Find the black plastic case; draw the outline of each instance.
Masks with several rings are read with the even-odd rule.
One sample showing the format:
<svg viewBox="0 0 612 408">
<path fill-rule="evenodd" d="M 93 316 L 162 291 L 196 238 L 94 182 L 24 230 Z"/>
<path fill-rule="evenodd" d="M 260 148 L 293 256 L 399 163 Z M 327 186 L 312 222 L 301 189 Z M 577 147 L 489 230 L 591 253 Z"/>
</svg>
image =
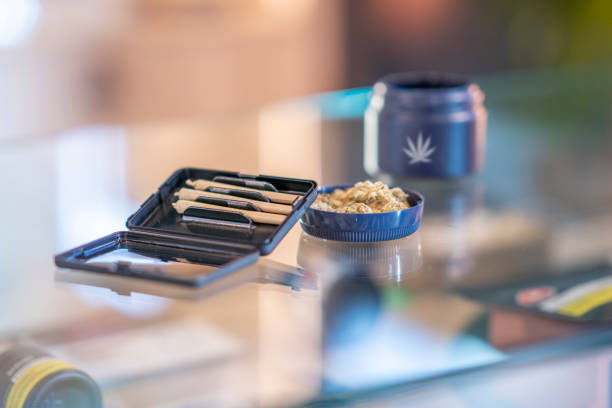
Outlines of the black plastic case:
<svg viewBox="0 0 612 408">
<path fill-rule="evenodd" d="M 199 286 L 255 262 L 259 256 L 269 254 L 299 219 L 316 198 L 317 185 L 315 181 L 261 175 L 253 176 L 232 172 L 191 168 L 184 168 L 176 171 L 127 220 L 128 231 L 116 232 L 55 256 L 55 263 L 59 267 L 165 281 L 195 286 Z M 183 216 L 178 215 L 171 205 L 174 200 L 174 192 L 185 186 L 186 179 L 202 179 L 211 180 L 218 176 L 231 177 L 268 182 L 280 192 L 288 192 L 302 196 L 293 204 L 293 210 L 280 225 L 255 224 L 247 217 L 231 209 L 217 210 L 189 208 Z M 116 250 L 125 250 L 143 257 L 159 260 L 159 264 L 146 264 L 122 261 L 96 262 L 100 257 Z M 167 262 L 180 263 L 184 271 L 185 264 L 193 265 L 186 269 L 191 273 L 170 273 L 171 267 Z M 198 268 L 212 267 L 216 270 L 198 273 Z"/>
</svg>

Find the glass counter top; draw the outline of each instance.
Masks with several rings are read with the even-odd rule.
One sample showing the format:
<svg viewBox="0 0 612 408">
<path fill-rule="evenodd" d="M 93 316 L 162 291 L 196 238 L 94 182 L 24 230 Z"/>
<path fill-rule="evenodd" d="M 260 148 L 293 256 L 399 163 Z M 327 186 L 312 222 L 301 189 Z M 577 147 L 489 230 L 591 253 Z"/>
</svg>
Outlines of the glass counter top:
<svg viewBox="0 0 612 408">
<path fill-rule="evenodd" d="M 0 186 L 4 192 L 0 207 L 5 222 L 0 235 L 0 341 L 32 343 L 88 371 L 102 388 L 106 407 L 277 406 L 343 402 L 390 389 L 415 390 L 444 379 L 473 375 L 478 370 L 520 370 L 521 364 L 545 366 L 556 359 L 578 358 L 586 350 L 605 350 L 611 343 L 612 327 L 601 321 L 557 318 L 492 303 L 502 288 L 599 272 L 608 277 L 612 255 L 612 136 L 612 83 L 607 71 L 595 68 L 529 72 L 475 78 L 485 92 L 489 119 L 485 171 L 473 178 L 456 181 L 392 180 L 424 194 L 426 199 L 422 229 L 408 238 L 375 244 L 346 244 L 310 237 L 296 224 L 276 249 L 255 264 L 201 288 L 192 288 L 137 279 L 55 268 L 52 255 L 116 231 L 124 230 L 127 217 L 177 168 L 188 166 L 313 179 L 321 185 L 346 184 L 369 178 L 362 168 L 362 119 L 369 89 L 350 90 L 302 98 L 235 115 L 171 123 L 85 126 L 47 137 L 0 142 Z M 428 406 L 419 390 L 413 406 Z"/>
</svg>

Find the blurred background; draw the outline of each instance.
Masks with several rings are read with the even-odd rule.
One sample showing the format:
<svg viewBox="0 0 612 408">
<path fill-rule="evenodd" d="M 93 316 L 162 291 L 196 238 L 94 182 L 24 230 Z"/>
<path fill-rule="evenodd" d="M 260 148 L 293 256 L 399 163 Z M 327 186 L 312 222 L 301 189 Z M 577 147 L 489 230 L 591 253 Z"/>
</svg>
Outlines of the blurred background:
<svg viewBox="0 0 612 408">
<path fill-rule="evenodd" d="M 1 0 L 0 15 L 0 139 L 42 137 L 80 125 L 102 123 L 151 123 L 196 118 L 204 115 L 227 116 L 279 100 L 324 91 L 371 85 L 378 77 L 389 72 L 413 70 L 438 70 L 472 74 L 483 74 L 538 68 L 607 66 L 612 58 L 612 3 L 606 0 L 558 1 L 413 0 L 100 0 Z"/>
<path fill-rule="evenodd" d="M 191 315 L 244 341 L 249 348 L 248 367 L 258 374 L 245 376 L 231 366 L 225 377 L 211 370 L 211 382 L 177 376 L 174 382 L 115 389 L 136 401 L 145 396 L 153 400 L 166 391 L 179 398 L 186 388 L 195 393 L 225 392 L 217 383 L 236 384 L 244 380 L 261 401 L 309 398 L 344 378 L 362 386 L 351 374 L 362 373 L 377 381 L 384 379 L 378 371 L 359 370 L 378 358 L 396 379 L 406 380 L 406 370 L 455 367 L 499 359 L 506 347 L 528 344 L 521 335 L 542 326 L 541 337 L 554 330 L 540 321 L 525 319 L 524 330 L 507 330 L 509 316 L 496 310 L 488 316 L 469 304 L 414 293 L 429 288 L 473 287 L 523 278 L 542 265 L 555 271 L 586 265 L 609 254 L 612 241 L 612 169 L 612 3 L 608 0 L 461 0 L 0 0 L 0 189 L 12 198 L 0 201 L 0 213 L 6 214 L 0 241 L 0 306 L 0 336 L 40 332 L 62 342 L 78 341 L 103 332 L 150 325 Z M 362 114 L 367 104 L 367 88 L 385 73 L 414 70 L 452 71 L 473 76 L 485 92 L 488 112 L 487 169 L 471 184 L 439 186 L 440 195 L 428 201 L 422 234 L 382 249 L 381 273 L 365 280 L 326 274 L 297 294 L 289 285 L 247 284 L 204 301 L 171 301 L 162 296 L 98 287 L 75 287 L 58 283 L 52 255 L 124 228 L 126 219 L 176 168 L 189 166 L 313 179 L 326 186 L 366 179 L 362 164 Z M 297 225 L 268 258 L 294 269 L 322 244 L 303 236 Z M 341 353 L 354 338 L 342 337 L 346 328 L 337 324 L 357 304 L 366 304 L 365 323 L 392 322 L 378 331 L 349 322 L 347 333 L 361 326 L 371 334 L 354 353 Z M 594 395 L 593 388 L 609 389 L 609 375 L 593 382 L 590 376 L 554 369 L 585 384 L 564 388 L 573 395 Z M 134 366 L 152 355 L 138 343 Z M 465 332 L 478 342 L 450 342 L 455 334 Z M 346 249 L 331 246 L 323 257 L 333 258 Z M 563 386 L 553 385 L 551 394 L 563 400 Z M 185 342 L 197 336 L 178 325 Z M 320 380 L 322 370 L 331 372 L 331 385 Z M 443 335 L 433 344 L 424 329 Z M 526 399 L 530 396 L 504 386 L 504 391 Z M 414 355 L 427 342 L 433 353 Z M 403 359 L 385 353 L 389 350 L 403 350 Z M 352 88 L 361 89 L 314 96 L 309 95 Z M 609 370 L 610 357 L 596 363 Z M 238 348 L 205 353 L 237 353 Z M 531 389 L 533 377 L 520 375 Z M 276 273 L 292 282 L 292 273 Z"/>
</svg>

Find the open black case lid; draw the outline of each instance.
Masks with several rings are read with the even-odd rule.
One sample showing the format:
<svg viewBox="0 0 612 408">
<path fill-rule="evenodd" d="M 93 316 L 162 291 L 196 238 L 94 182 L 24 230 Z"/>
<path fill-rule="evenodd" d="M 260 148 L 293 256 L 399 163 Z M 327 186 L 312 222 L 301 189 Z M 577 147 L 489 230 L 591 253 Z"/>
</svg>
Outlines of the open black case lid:
<svg viewBox="0 0 612 408">
<path fill-rule="evenodd" d="M 255 262 L 259 256 L 269 254 L 294 225 L 316 198 L 317 185 L 315 181 L 267 176 L 253 176 L 232 172 L 190 168 L 184 168 L 176 171 L 127 220 L 128 231 L 117 232 L 57 255 L 54 260 L 58 267 L 152 279 L 199 286 Z M 249 188 L 293 194 L 299 196 L 280 225 L 260 224 L 232 208 L 215 209 L 190 207 L 181 215 L 171 205 L 176 199 L 174 193 L 185 186 L 188 179 L 221 180 L 241 179 Z M 252 200 L 265 200 L 261 193 L 252 192 Z M 222 201 L 211 204 L 225 205 Z M 243 187 L 236 186 L 237 191 Z"/>
</svg>

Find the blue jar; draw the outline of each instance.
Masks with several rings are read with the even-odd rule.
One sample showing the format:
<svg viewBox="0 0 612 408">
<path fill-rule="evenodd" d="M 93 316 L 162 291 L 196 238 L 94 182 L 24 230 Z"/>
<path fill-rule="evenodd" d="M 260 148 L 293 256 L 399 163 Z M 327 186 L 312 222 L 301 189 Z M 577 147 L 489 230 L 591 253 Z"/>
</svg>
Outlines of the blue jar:
<svg viewBox="0 0 612 408">
<path fill-rule="evenodd" d="M 399 73 L 383 77 L 374 85 L 369 105 L 365 113 L 364 132 L 364 166 L 368 174 L 375 176 L 387 175 L 396 177 L 421 178 L 459 178 L 478 172 L 484 165 L 487 113 L 483 104 L 484 94 L 477 85 L 460 76 L 448 74 L 424 73 Z"/>
</svg>

